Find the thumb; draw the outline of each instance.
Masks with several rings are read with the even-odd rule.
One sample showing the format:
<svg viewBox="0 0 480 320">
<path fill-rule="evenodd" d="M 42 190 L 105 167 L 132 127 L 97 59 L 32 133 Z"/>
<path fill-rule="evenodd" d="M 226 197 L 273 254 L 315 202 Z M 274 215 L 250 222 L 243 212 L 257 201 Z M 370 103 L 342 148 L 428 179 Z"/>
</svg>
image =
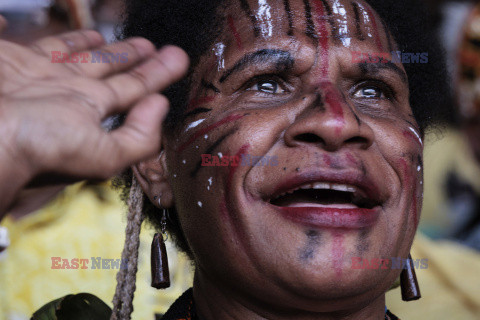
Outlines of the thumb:
<svg viewBox="0 0 480 320">
<path fill-rule="evenodd" d="M 114 140 L 114 145 L 120 149 L 116 153 L 118 161 L 118 165 L 122 168 L 126 166 L 131 165 L 154 155 L 159 152 L 161 141 L 161 131 L 162 123 L 166 116 L 168 111 L 169 102 L 163 95 L 157 94 L 152 94 L 142 99 L 130 112 L 124 124 L 118 129 L 111 132 L 112 137 Z"/>
</svg>

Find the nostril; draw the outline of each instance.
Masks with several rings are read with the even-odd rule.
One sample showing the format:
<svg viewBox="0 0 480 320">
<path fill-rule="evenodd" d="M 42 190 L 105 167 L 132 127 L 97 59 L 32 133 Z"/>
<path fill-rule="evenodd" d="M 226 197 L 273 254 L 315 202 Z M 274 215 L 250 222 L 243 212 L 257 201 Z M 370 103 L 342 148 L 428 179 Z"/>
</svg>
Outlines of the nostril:
<svg viewBox="0 0 480 320">
<path fill-rule="evenodd" d="M 368 144 L 368 140 L 367 139 L 360 136 L 356 136 L 351 138 L 350 138 L 345 141 L 344 143 L 347 144 L 353 144 L 364 145 Z"/>
<path fill-rule="evenodd" d="M 310 143 L 323 143 L 324 141 L 322 138 L 315 134 L 311 133 L 302 133 L 304 134 L 300 134 L 295 137 L 295 140 Z"/>
</svg>

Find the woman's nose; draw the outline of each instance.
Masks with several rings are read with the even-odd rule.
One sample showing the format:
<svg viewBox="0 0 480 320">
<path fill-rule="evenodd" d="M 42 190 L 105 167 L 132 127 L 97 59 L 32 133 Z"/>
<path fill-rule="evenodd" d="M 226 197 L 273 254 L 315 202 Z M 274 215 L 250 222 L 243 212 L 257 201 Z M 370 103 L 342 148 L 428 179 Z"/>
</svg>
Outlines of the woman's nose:
<svg viewBox="0 0 480 320">
<path fill-rule="evenodd" d="M 374 136 L 372 128 L 366 123 L 361 121 L 350 106 L 339 89 L 329 82 L 323 82 L 319 86 L 315 93 L 310 96 L 311 103 L 298 115 L 295 121 L 287 130 L 285 134 L 285 142 L 288 146 L 293 147 L 303 145 L 316 145 L 322 148 L 326 151 L 335 151 L 345 148 L 351 148 L 366 149 L 372 145 Z"/>
</svg>

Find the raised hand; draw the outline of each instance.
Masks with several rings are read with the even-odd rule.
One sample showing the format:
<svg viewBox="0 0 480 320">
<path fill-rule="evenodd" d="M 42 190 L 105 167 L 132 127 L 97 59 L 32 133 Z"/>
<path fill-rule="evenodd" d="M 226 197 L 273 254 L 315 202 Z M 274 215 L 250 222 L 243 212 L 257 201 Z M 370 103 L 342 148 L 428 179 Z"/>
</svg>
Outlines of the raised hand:
<svg viewBox="0 0 480 320">
<path fill-rule="evenodd" d="M 156 52 L 154 46 L 146 39 L 136 38 L 105 46 L 101 36 L 95 31 L 80 31 L 71 33 L 42 39 L 27 47 L 0 40 L 0 190 L 2 194 L 0 201 L 0 214 L 5 212 L 13 202 L 17 193 L 34 178 L 46 174 L 75 179 L 94 178 L 105 179 L 127 167 L 158 152 L 160 144 L 161 124 L 168 110 L 168 101 L 159 92 L 183 76 L 188 66 L 188 57 L 180 48 L 166 47 Z M 108 133 L 102 129 L 101 123 L 107 116 L 119 112 L 129 112 L 124 125 L 118 129 Z M 92 51 L 98 51 L 114 55 L 119 54 L 127 58 L 114 63 L 92 63 Z M 82 63 L 81 59 L 73 63 L 52 63 L 52 50 L 68 56 L 88 57 L 88 62 Z"/>
</svg>

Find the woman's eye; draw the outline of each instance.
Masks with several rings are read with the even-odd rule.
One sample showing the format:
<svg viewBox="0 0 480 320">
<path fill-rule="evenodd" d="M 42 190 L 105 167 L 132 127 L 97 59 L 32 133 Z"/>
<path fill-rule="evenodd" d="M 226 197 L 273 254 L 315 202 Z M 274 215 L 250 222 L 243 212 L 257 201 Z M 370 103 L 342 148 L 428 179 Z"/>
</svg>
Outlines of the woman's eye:
<svg viewBox="0 0 480 320">
<path fill-rule="evenodd" d="M 270 80 L 261 80 L 263 81 L 259 81 L 247 90 L 252 90 L 259 91 L 264 93 L 273 94 L 286 92 L 279 85 L 276 81 Z"/>
<path fill-rule="evenodd" d="M 385 98 L 385 96 L 383 92 L 380 88 L 374 87 L 363 87 L 355 92 L 354 97 L 359 98 Z"/>
</svg>

